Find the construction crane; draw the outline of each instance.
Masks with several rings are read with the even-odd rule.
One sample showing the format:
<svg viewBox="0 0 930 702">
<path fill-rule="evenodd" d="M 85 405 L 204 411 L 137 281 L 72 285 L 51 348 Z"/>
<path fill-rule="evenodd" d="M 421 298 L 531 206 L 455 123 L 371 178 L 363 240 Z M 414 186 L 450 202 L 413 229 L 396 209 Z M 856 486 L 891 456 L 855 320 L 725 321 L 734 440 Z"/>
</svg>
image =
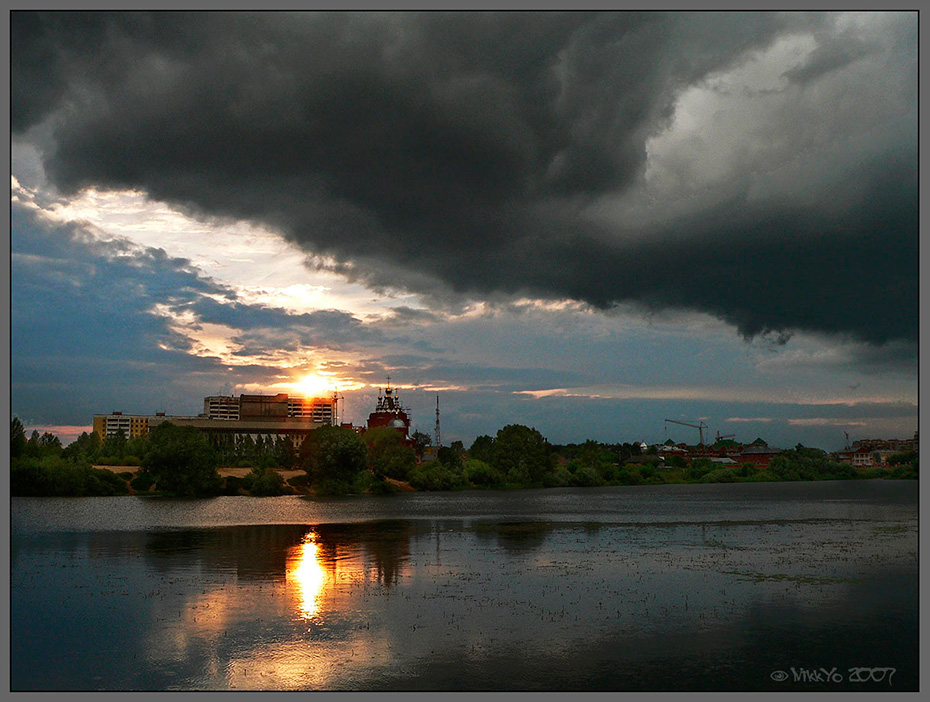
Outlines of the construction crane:
<svg viewBox="0 0 930 702">
<path fill-rule="evenodd" d="M 337 388 L 333 392 L 332 399 L 334 407 L 333 418 L 333 426 L 340 426 L 340 417 L 339 413 L 345 398 L 339 392 Z"/>
<path fill-rule="evenodd" d="M 715 443 L 719 443 L 720 441 L 724 439 L 735 438 L 735 434 L 725 435 L 721 435 L 719 431 L 719 429 L 716 434 L 716 436 Z"/>
<path fill-rule="evenodd" d="M 676 424 L 699 429 L 700 444 L 702 453 L 703 453 L 704 447 L 703 429 L 708 428 L 706 424 L 702 421 L 700 421 L 700 424 L 696 424 L 688 423 L 666 418 L 665 421 L 666 423 L 670 422 Z"/>
</svg>

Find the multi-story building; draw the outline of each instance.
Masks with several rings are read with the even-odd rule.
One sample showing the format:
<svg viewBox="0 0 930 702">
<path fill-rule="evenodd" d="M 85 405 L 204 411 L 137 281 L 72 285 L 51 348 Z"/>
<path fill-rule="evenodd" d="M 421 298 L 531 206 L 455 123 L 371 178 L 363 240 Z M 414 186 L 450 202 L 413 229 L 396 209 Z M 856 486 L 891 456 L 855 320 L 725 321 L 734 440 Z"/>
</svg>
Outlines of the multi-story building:
<svg viewBox="0 0 930 702">
<path fill-rule="evenodd" d="M 308 419 L 321 424 L 335 424 L 337 415 L 337 401 L 335 397 L 315 398 L 308 398 L 281 393 L 274 395 L 211 396 L 204 399 L 204 416 L 211 419 L 225 420 L 283 418 L 293 418 Z"/>
<path fill-rule="evenodd" d="M 204 398 L 204 413 L 199 416 L 167 416 L 163 411 L 152 415 L 132 415 L 119 412 L 94 416 L 93 429 L 102 440 L 110 436 L 116 436 L 120 431 L 128 438 L 147 435 L 152 428 L 165 421 L 181 426 L 191 426 L 203 432 L 213 441 L 220 441 L 224 438 L 249 436 L 256 441 L 260 436 L 265 440 L 274 440 L 279 437 L 288 437 L 298 447 L 310 431 L 325 424 L 336 424 L 336 398 L 290 398 L 284 393 L 275 395 L 212 396 Z"/>
<path fill-rule="evenodd" d="M 879 450 L 897 452 L 917 451 L 919 446 L 918 441 L 918 432 L 914 432 L 913 439 L 863 439 L 857 440 L 852 443 L 852 449 L 855 450 L 861 448 L 872 450 Z"/>
<path fill-rule="evenodd" d="M 336 424 L 337 410 L 337 398 L 317 398 L 289 397 L 287 401 L 288 405 L 288 417 L 303 418 L 326 424 Z"/>
<path fill-rule="evenodd" d="M 204 415 L 211 419 L 234 420 L 239 419 L 239 399 L 231 396 L 209 396 L 204 398 Z"/>
<path fill-rule="evenodd" d="M 164 413 L 158 413 L 153 417 L 142 415 L 128 415 L 117 410 L 107 415 L 95 415 L 93 422 L 93 431 L 99 435 L 101 440 L 118 435 L 121 431 L 126 438 L 144 437 L 148 434 L 151 420 L 159 421 L 163 421 Z"/>
</svg>

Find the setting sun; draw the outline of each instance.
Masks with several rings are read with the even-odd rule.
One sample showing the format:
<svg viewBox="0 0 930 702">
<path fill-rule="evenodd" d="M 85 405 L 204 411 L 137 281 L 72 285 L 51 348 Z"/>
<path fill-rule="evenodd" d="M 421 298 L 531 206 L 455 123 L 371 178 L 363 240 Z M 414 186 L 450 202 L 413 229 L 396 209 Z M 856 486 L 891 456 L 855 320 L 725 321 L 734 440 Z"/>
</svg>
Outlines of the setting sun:
<svg viewBox="0 0 930 702">
<path fill-rule="evenodd" d="M 327 396 L 333 392 L 332 382 L 331 378 L 321 376 L 316 373 L 309 373 L 298 380 L 292 385 L 296 392 L 305 397 L 311 398 Z"/>
</svg>

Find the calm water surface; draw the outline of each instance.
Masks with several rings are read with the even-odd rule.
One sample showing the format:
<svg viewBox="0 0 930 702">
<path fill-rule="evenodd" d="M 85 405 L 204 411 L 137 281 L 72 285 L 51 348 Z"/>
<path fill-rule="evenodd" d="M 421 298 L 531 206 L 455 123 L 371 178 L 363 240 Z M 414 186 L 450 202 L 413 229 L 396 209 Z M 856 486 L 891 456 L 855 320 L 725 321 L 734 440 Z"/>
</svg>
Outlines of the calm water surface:
<svg viewBox="0 0 930 702">
<path fill-rule="evenodd" d="M 335 499 L 221 497 L 202 501 L 135 498 L 13 498 L 11 505 L 11 685 L 14 690 L 883 690 L 918 689 L 917 484 L 911 481 L 859 481 L 413 494 Z"/>
</svg>

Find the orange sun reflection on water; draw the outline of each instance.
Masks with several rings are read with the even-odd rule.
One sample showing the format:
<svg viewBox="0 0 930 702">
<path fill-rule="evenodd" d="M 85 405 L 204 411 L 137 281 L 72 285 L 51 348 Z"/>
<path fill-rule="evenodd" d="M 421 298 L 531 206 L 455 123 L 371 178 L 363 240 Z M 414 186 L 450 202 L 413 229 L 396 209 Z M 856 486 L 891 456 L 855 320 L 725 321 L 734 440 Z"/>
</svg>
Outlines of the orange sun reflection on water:
<svg viewBox="0 0 930 702">
<path fill-rule="evenodd" d="M 318 614 L 323 586 L 326 580 L 326 572 L 318 558 L 318 546 L 315 533 L 311 532 L 304 537 L 301 544 L 297 547 L 295 557 L 288 564 L 287 580 L 296 583 L 300 599 L 300 616 L 305 619 L 311 619 Z"/>
</svg>

